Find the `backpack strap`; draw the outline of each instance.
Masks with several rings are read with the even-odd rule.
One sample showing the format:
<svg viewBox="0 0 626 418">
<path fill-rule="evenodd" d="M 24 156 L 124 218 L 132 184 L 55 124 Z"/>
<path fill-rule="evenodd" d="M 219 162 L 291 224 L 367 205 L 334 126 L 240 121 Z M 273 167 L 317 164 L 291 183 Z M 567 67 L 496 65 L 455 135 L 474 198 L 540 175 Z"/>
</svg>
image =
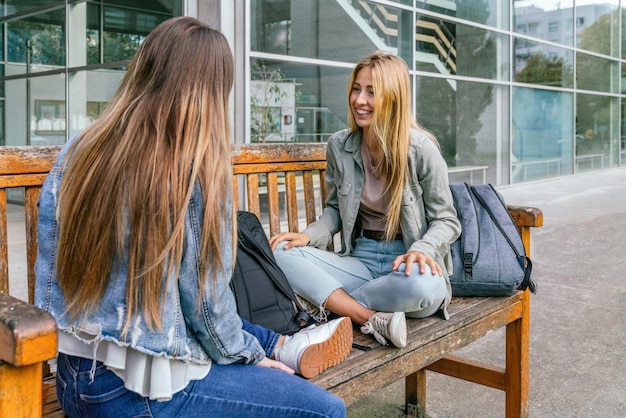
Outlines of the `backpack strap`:
<svg viewBox="0 0 626 418">
<path fill-rule="evenodd" d="M 521 284 L 520 289 L 530 288 L 531 292 L 535 294 L 536 288 L 535 283 L 530 280 L 532 265 L 530 258 L 526 256 L 524 246 L 515 223 L 507 209 L 502 196 L 495 190 L 491 184 L 471 185 L 470 190 L 487 213 L 515 253 L 525 273 Z M 516 236 L 516 239 L 511 238 Z"/>
<path fill-rule="evenodd" d="M 449 184 L 452 193 L 455 207 L 457 214 L 462 226 L 461 245 L 461 249 L 464 271 L 467 277 L 471 278 L 473 266 L 478 258 L 479 252 L 479 230 L 477 222 L 477 215 L 473 200 L 470 193 L 470 187 L 466 182 Z"/>
</svg>

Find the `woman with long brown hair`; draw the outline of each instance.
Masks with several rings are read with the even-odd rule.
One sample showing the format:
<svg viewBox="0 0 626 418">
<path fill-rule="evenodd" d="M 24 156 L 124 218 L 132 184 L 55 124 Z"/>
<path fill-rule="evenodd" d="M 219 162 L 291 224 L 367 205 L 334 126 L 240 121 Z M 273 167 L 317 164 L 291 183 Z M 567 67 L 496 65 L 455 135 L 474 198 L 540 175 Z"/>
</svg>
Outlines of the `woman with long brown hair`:
<svg viewBox="0 0 626 418">
<path fill-rule="evenodd" d="M 194 18 L 182 17 L 164 21 L 147 36 L 131 63 L 113 99 L 99 120 L 65 146 L 41 191 L 38 235 L 39 249 L 36 265 L 36 305 L 54 314 L 59 328 L 59 354 L 57 360 L 57 389 L 59 401 L 68 416 L 111 417 L 115 416 L 192 417 L 280 416 L 285 415 L 343 417 L 346 409 L 341 399 L 294 375 L 294 370 L 306 376 L 320 371 L 302 363 L 307 350 L 331 349 L 326 367 L 344 359 L 351 347 L 352 326 L 347 318 L 286 337 L 239 319 L 229 284 L 236 247 L 232 201 L 228 101 L 233 82 L 234 64 L 225 36 Z"/>
<path fill-rule="evenodd" d="M 328 195 L 324 211 L 320 218 L 300 233 L 283 233 L 272 237 L 271 242 L 277 260 L 295 290 L 314 314 L 323 319 L 330 312 L 350 318 L 361 327 L 363 333 L 372 334 L 381 344 L 406 345 L 406 317 L 421 318 L 429 316 L 441 309 L 445 318 L 452 293 L 448 277 L 451 265 L 449 246 L 461 232 L 448 183 L 447 167 L 435 138 L 416 123 L 411 111 L 411 88 L 407 64 L 396 55 L 380 51 L 361 60 L 354 68 L 348 86 L 349 128 L 335 133 L 328 141 L 325 179 Z M 327 247 L 338 232 L 342 232 L 342 248 L 339 254 L 317 249 Z"/>
</svg>

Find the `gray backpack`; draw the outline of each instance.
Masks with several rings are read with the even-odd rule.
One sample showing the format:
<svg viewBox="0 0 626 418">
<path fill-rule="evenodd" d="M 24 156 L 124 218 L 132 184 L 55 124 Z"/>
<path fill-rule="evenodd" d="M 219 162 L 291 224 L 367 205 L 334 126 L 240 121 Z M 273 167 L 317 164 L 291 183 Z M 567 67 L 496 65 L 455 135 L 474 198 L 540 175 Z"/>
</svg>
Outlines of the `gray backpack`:
<svg viewBox="0 0 626 418">
<path fill-rule="evenodd" d="M 518 289 L 523 290 L 528 288 L 535 294 L 535 284 L 530 279 L 532 267 L 531 259 L 526 256 L 521 237 L 517 228 L 507 209 L 503 198 L 490 184 L 470 185 L 466 183 L 452 183 L 450 187 L 458 217 L 462 225 L 462 234 L 451 246 L 451 253 L 453 264 L 453 273 L 450 277 L 453 296 L 510 296 Z"/>
</svg>

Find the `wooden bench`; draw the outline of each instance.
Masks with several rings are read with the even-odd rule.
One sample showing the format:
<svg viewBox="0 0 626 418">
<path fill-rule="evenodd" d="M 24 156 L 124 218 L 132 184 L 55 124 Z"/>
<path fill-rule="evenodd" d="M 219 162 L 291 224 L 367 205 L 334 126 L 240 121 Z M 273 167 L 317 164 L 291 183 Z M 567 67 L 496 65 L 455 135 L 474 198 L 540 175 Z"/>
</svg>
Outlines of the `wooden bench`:
<svg viewBox="0 0 626 418">
<path fill-rule="evenodd" d="M 488 298 L 453 298 L 448 322 L 437 315 L 425 319 L 408 321 L 408 345 L 402 349 L 381 346 L 370 336 L 363 336 L 355 330 L 355 342 L 371 350 L 353 349 L 345 362 L 326 371 L 311 381 L 343 398 L 348 405 L 398 380 L 405 379 L 406 414 L 413 416 L 424 414 L 426 402 L 426 369 L 506 391 L 506 417 L 527 417 L 529 404 L 529 344 L 530 298 L 527 290 L 510 297 Z M 54 321 L 47 313 L 8 295 L 7 206 L 6 197 L 7 189 L 24 187 L 24 202 L 29 303 L 33 301 L 34 277 L 33 271 L 36 253 L 37 201 L 42 182 L 56 158 L 59 147 L 3 147 L 0 166 L 0 416 L 22 417 L 43 416 L 50 417 L 63 416 L 56 399 L 54 373 L 49 373 L 44 362 L 56 356 L 56 330 Z M 235 199 L 239 208 L 249 210 L 265 221 L 269 235 L 286 230 L 297 231 L 318 217 L 326 194 L 323 178 L 325 167 L 325 144 L 257 144 L 234 146 L 232 154 L 234 173 Z M 454 355 L 455 351 L 501 327 L 506 327 L 506 360 L 504 366 L 492 365 Z M 542 212 L 534 208 L 509 206 L 510 211 L 520 229 L 526 249 L 530 255 L 530 228 L 542 226 Z"/>
</svg>

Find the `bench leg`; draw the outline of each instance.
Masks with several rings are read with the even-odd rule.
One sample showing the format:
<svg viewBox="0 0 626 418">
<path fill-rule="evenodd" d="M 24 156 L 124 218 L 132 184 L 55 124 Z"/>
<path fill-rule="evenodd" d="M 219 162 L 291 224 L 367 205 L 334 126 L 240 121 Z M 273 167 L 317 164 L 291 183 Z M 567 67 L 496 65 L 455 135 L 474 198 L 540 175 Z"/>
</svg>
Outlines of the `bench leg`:
<svg viewBox="0 0 626 418">
<path fill-rule="evenodd" d="M 527 418 L 529 414 L 529 364 L 530 360 L 529 355 L 530 333 L 530 295 L 529 290 L 525 290 L 523 300 L 523 307 L 524 315 L 519 319 L 507 325 L 506 330 L 506 366 L 505 381 L 506 403 L 506 418 Z"/>
<path fill-rule="evenodd" d="M 416 417 L 420 418 L 425 416 L 426 396 L 426 369 L 422 369 L 405 377 L 405 414 L 410 417 Z"/>
<path fill-rule="evenodd" d="M 27 417 L 42 417 L 42 363 L 16 367 L 0 361 L 0 387 L 3 391 L 0 401 L 0 417 L 10 417 L 14 418 Z"/>
</svg>

